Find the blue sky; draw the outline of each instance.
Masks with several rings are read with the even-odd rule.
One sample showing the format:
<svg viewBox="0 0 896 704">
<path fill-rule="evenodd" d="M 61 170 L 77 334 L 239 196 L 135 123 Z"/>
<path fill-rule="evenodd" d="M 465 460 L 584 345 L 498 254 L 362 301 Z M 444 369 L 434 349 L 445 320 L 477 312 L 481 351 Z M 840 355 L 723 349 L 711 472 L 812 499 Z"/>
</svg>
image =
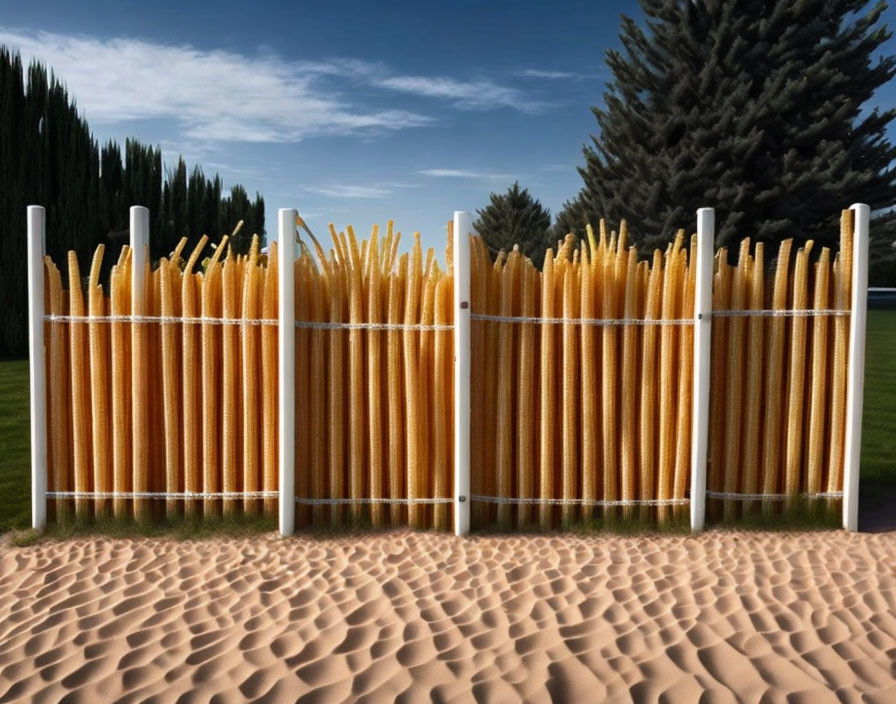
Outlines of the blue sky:
<svg viewBox="0 0 896 704">
<path fill-rule="evenodd" d="M 265 196 L 269 237 L 279 207 L 297 207 L 317 235 L 332 221 L 341 229 L 350 222 L 360 234 L 392 217 L 408 245 L 416 229 L 426 245 L 443 247 L 445 223 L 456 209 L 473 211 L 486 205 L 490 191 L 503 191 L 516 179 L 554 213 L 580 189 L 581 146 L 597 128 L 589 106 L 598 103 L 610 75 L 603 62 L 606 49 L 619 47 L 619 13 L 641 18 L 637 2 L 394 2 L 212 3 L 172 2 L 134 3 L 87 1 L 75 3 L 3 2 L 0 42 L 47 63 L 66 82 L 98 139 L 130 137 L 161 146 L 167 165 L 183 154 L 190 166 L 199 162 L 208 176 L 218 171 L 227 185 L 238 183 Z M 883 106 L 896 104 L 892 85 L 877 96 Z M 896 10 L 886 12 L 887 24 L 896 25 Z M 896 53 L 893 39 L 886 51 Z"/>
</svg>

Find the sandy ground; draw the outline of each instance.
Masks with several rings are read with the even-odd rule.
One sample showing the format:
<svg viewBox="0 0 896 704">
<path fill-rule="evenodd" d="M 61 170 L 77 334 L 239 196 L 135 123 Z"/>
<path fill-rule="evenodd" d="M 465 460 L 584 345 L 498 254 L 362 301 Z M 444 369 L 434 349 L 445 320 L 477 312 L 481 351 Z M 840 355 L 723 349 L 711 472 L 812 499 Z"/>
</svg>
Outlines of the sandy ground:
<svg viewBox="0 0 896 704">
<path fill-rule="evenodd" d="M 548 702 L 652 701 L 673 702 L 896 702 L 896 533 L 711 533 L 697 537 L 481 536 L 463 540 L 440 534 L 394 532 L 324 539 L 267 537 L 197 541 L 80 539 L 19 549 L 4 545 L 0 557 L 0 701 L 187 701 Z"/>
</svg>

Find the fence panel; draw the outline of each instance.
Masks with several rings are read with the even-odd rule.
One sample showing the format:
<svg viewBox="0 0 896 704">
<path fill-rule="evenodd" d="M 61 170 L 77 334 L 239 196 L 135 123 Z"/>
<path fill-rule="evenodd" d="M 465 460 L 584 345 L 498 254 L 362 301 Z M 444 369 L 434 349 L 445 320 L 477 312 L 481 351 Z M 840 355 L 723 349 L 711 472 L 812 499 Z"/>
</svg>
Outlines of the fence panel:
<svg viewBox="0 0 896 704">
<path fill-rule="evenodd" d="M 327 254 L 319 242 L 311 236 L 316 258 L 305 244 L 295 264 L 296 337 L 296 479 L 297 525 L 319 524 L 323 522 L 422 527 L 449 529 L 452 525 L 454 449 L 453 438 L 453 284 L 451 232 L 446 253 L 447 270 L 442 270 L 431 248 L 424 257 L 418 234 L 410 254 L 398 255 L 400 233 L 393 233 L 391 221 L 382 242 L 376 227 L 370 239 L 359 243 L 351 227 L 344 234 L 331 229 L 332 248 Z"/>
<path fill-rule="evenodd" d="M 606 520 L 683 521 L 696 486 L 692 528 L 702 528 L 703 431 L 708 422 L 707 509 L 711 520 L 735 520 L 759 510 L 771 514 L 807 499 L 838 508 L 846 490 L 844 525 L 855 528 L 862 364 L 848 364 L 864 340 L 864 317 L 849 314 L 865 289 L 852 247 L 867 240 L 867 207 L 843 212 L 839 254 L 824 249 L 813 259 L 811 242 L 793 254 L 791 241 L 782 242 L 771 267 L 762 243 L 741 242 L 737 265 L 729 265 L 725 249 L 716 253 L 711 300 L 697 301 L 697 240 L 679 233 L 667 249 L 641 262 L 623 226 L 618 234 L 601 228 L 577 244 L 571 236 L 549 251 L 540 270 L 518 251 L 490 253 L 480 237 L 469 237 L 469 288 L 456 296 L 451 225 L 442 270 L 432 249 L 424 255 L 418 234 L 410 253 L 399 254 L 399 233 L 374 231 L 367 241 L 331 228 L 328 252 L 315 238 L 266 257 L 254 238 L 249 253 L 237 256 L 224 239 L 200 262 L 208 240 L 203 236 L 184 262 L 186 240 L 152 267 L 145 257 L 145 209 L 134 210 L 135 248 L 124 246 L 105 286 L 98 280 L 105 248 L 97 248 L 84 291 L 77 259 L 69 256 L 66 291 L 61 273 L 48 257 L 31 281 L 46 294 L 32 303 L 32 345 L 43 352 L 45 375 L 33 371 L 34 522 L 43 525 L 44 485 L 55 512 L 139 518 L 278 510 L 278 496 L 295 498 L 295 518 L 281 510 L 281 531 L 321 523 L 467 530 L 466 511 L 454 512 L 456 478 L 474 526 L 552 527 Z M 469 408 L 469 489 L 455 434 L 456 398 Z M 703 361 L 695 365 L 695 328 L 704 339 L 712 309 L 712 362 L 707 385 Z M 39 209 L 29 210 L 32 264 L 42 255 Z M 470 349 L 455 355 L 455 311 L 470 311 L 461 342 Z M 293 236 L 295 211 L 282 211 L 281 241 Z M 292 295 L 291 305 L 278 308 L 281 282 Z M 465 377 L 455 396 L 455 369 Z M 280 478 L 278 468 L 292 464 L 294 471 Z"/>
<path fill-rule="evenodd" d="M 497 254 L 493 262 L 482 239 L 472 239 L 473 398 L 472 475 L 475 525 L 527 526 L 536 523 L 546 528 L 599 518 L 669 518 L 686 514 L 690 467 L 694 276 L 681 232 L 664 254 L 657 251 L 651 263 L 639 262 L 635 248 L 628 248 L 624 224 L 618 236 L 601 225 L 599 235 L 577 244 L 570 236 L 547 255 L 541 272 L 517 251 Z"/>
<path fill-rule="evenodd" d="M 273 320 L 261 316 L 276 307 L 276 264 L 265 266 L 255 239 L 248 255 L 235 256 L 224 238 L 200 271 L 193 272 L 208 239 L 202 238 L 185 264 L 180 256 L 186 240 L 152 270 L 144 257 L 143 277 L 134 277 L 135 251 L 125 245 L 111 272 L 107 295 L 98 279 L 105 247 L 97 248 L 88 281 L 86 308 L 77 261 L 70 255 L 66 291 L 55 263 L 45 258 L 48 306 L 45 364 L 48 371 L 48 422 L 50 493 L 58 513 L 73 505 L 77 515 L 113 513 L 116 517 L 189 514 L 260 510 L 258 499 L 266 498 L 265 511 L 275 511 L 277 490 L 276 425 L 276 331 Z M 273 363 L 273 373 L 258 372 Z M 162 505 L 149 499 L 167 499 Z"/>
<path fill-rule="evenodd" d="M 708 480 L 709 518 L 730 521 L 755 512 L 775 513 L 811 502 L 832 506 L 842 498 L 846 408 L 847 352 L 853 242 L 853 219 L 850 211 L 842 211 L 840 251 L 834 257 L 826 247 L 813 262 L 811 240 L 794 253 L 791 239 L 780 244 L 772 272 L 766 273 L 764 245 L 758 242 L 751 253 L 749 239 L 742 241 L 736 266 L 729 266 L 724 248 L 717 255 L 714 308 L 711 419 Z"/>
</svg>

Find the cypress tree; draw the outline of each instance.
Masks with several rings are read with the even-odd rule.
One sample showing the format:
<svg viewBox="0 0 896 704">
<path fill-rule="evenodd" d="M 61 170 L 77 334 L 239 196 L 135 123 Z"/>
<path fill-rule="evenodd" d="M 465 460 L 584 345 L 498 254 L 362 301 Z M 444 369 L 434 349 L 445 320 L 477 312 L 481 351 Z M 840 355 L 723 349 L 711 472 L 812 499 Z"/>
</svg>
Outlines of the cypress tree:
<svg viewBox="0 0 896 704">
<path fill-rule="evenodd" d="M 552 245 L 551 219 L 550 212 L 531 196 L 527 189 L 521 188 L 516 181 L 506 192 L 501 194 L 491 193 L 489 205 L 477 211 L 478 219 L 473 225 L 494 255 L 502 250 L 510 252 L 514 245 L 518 245 L 521 253 L 530 258 L 539 268 L 542 264 L 545 252 Z"/>
<path fill-rule="evenodd" d="M 172 224 L 173 233 L 175 237 L 192 236 L 196 237 L 201 236 L 187 231 L 187 200 L 188 192 L 186 164 L 181 156 L 173 174 L 169 174 L 170 192 L 170 200 L 166 207 Z"/>
<path fill-rule="evenodd" d="M 259 235 L 259 246 L 263 247 L 266 243 L 265 218 L 265 205 L 263 197 L 256 191 L 256 198 L 252 206 L 254 225 L 252 233 Z M 252 239 L 246 245 L 246 252 L 248 252 L 248 247 Z"/>
<path fill-rule="evenodd" d="M 188 182 L 187 203 L 187 232 L 194 237 L 200 237 L 204 234 L 208 235 L 215 240 L 221 234 L 213 231 L 208 231 L 205 220 L 206 210 L 206 180 L 201 168 L 197 165 L 192 171 Z"/>
<path fill-rule="evenodd" d="M 608 51 L 607 62 L 614 75 L 602 108 L 592 108 L 600 131 L 584 149 L 583 188 L 558 216 L 557 233 L 582 232 L 585 222 L 604 216 L 627 219 L 636 241 L 647 251 L 668 241 L 679 227 L 692 226 L 696 207 L 716 207 L 716 243 L 730 247 L 744 236 L 771 243 L 793 236 L 799 243 L 811 238 L 824 245 L 836 244 L 840 208 L 864 201 L 878 212 L 896 203 L 896 173 L 890 167 L 896 154 L 884 131 L 896 114 L 894 110 L 859 111 L 896 72 L 893 56 L 874 59 L 874 54 L 892 34 L 878 23 L 885 6 L 882 1 L 866 12 L 866 0 L 641 0 L 647 27 L 623 15 L 620 37 L 625 51 Z"/>
<path fill-rule="evenodd" d="M 257 228 L 255 208 L 251 202 L 244 187 L 240 185 L 236 185 L 231 188 L 230 197 L 225 200 L 224 211 L 224 226 L 228 235 L 233 230 L 239 220 L 243 220 L 244 224 L 240 231 L 231 241 L 231 245 L 237 253 L 248 253 L 252 235 L 257 233 L 261 235 Z"/>
<path fill-rule="evenodd" d="M 93 251 L 100 241 L 108 246 L 102 277 L 105 281 L 120 246 L 128 241 L 128 207 L 140 204 L 150 208 L 153 225 L 150 238 L 152 259 L 168 254 L 182 235 L 201 236 L 186 231 L 187 186 L 186 166 L 181 159 L 175 172 L 164 182 L 160 149 L 127 139 L 123 164 L 121 148 L 112 141 L 100 148 L 63 84 L 40 63 L 32 63 L 25 72 L 20 56 L 0 45 L 0 180 L 0 214 L 5 226 L 0 232 L 0 325 L 0 356 L 28 354 L 27 313 L 26 205 L 43 204 L 47 214 L 46 248 L 65 276 L 67 250 L 73 249 L 79 257 L 82 273 L 88 271 Z M 219 236 L 223 230 L 221 215 L 221 179 L 216 175 L 213 182 L 202 181 L 206 196 L 200 220 L 208 219 L 215 227 L 203 226 L 210 236 Z M 247 212 L 263 228 L 263 201 L 258 198 L 253 209 L 246 199 L 242 212 L 234 212 L 233 224 Z"/>
<path fill-rule="evenodd" d="M 202 216 L 203 232 L 218 235 L 223 233 L 220 214 L 221 206 L 221 193 L 222 183 L 220 177 L 216 174 L 214 180 L 207 180 L 205 186 L 206 196 L 204 206 L 204 212 Z"/>
</svg>

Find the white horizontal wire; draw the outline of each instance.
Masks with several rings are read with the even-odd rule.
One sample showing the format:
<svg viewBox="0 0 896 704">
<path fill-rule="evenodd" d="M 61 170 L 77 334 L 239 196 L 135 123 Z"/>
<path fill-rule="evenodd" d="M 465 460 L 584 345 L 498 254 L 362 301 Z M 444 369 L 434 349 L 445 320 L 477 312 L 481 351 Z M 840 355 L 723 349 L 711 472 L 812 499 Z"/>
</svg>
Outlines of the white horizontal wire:
<svg viewBox="0 0 896 704">
<path fill-rule="evenodd" d="M 201 499 L 251 499 L 278 498 L 279 491 L 227 492 L 103 492 L 52 491 L 46 494 L 47 498 L 62 499 L 148 498 L 160 498 L 184 500 Z M 300 504 L 315 505 L 378 504 L 446 504 L 453 503 L 454 498 L 427 498 L 405 499 L 372 498 L 346 499 L 317 499 L 296 497 L 295 501 Z"/>
<path fill-rule="evenodd" d="M 801 309 L 769 310 L 765 310 L 722 310 L 712 311 L 711 315 L 715 317 L 810 317 L 833 316 L 849 316 L 850 310 L 826 309 Z"/>
<path fill-rule="evenodd" d="M 756 501 L 760 500 L 781 501 L 796 498 L 823 499 L 835 499 L 843 497 L 843 491 L 793 494 L 760 494 L 729 492 L 706 491 L 707 498 L 741 501 Z"/>
<path fill-rule="evenodd" d="M 650 506 L 685 505 L 690 503 L 690 499 L 652 499 L 608 500 L 573 499 L 539 498 L 522 498 L 500 497 L 480 495 L 471 495 L 471 501 L 484 503 L 501 504 L 518 504 L 531 505 L 535 504 L 558 505 L 575 505 L 604 507 L 631 506 Z"/>
<path fill-rule="evenodd" d="M 204 317 L 156 316 L 123 314 L 102 316 L 79 316 L 50 314 L 43 317 L 46 322 L 79 323 L 107 322 L 111 323 L 120 322 L 143 323 L 180 324 L 244 325 L 277 325 L 279 321 L 275 319 L 255 319 Z"/>
<path fill-rule="evenodd" d="M 453 324 L 416 324 L 394 323 L 378 323 L 370 322 L 354 323 L 319 321 L 295 321 L 296 328 L 331 330 L 405 330 L 428 331 L 449 331 L 454 329 Z"/>
<path fill-rule="evenodd" d="M 182 500 L 203 499 L 245 499 L 278 498 L 279 491 L 224 492 L 134 492 L 98 491 L 91 492 L 75 491 L 48 491 L 45 495 L 49 498 L 97 499 L 106 498 L 161 498 Z"/>
<path fill-rule="evenodd" d="M 123 314 L 99 316 L 46 314 L 43 320 L 53 323 L 138 323 L 236 325 L 279 325 L 278 319 L 246 319 L 242 318 L 161 316 Z M 472 313 L 471 320 L 525 324 L 561 324 L 602 326 L 651 325 L 692 325 L 697 321 L 693 318 L 673 319 L 650 319 L 632 318 L 624 319 L 541 317 L 535 316 L 507 316 Z M 454 324 L 362 323 L 320 321 L 296 321 L 295 326 L 299 328 L 330 330 L 400 330 L 423 331 L 450 331 L 454 329 Z M 714 310 L 710 315 L 714 317 L 799 317 L 850 316 L 850 310 L 822 309 L 793 310 Z"/>
<path fill-rule="evenodd" d="M 413 499 L 391 498 L 361 498 L 353 499 L 349 498 L 339 499 L 320 499 L 296 497 L 296 503 L 306 505 L 336 505 L 359 504 L 447 504 L 455 502 L 453 498 L 417 498 Z"/>
<path fill-rule="evenodd" d="M 697 321 L 693 318 L 675 319 L 650 319 L 632 318 L 624 319 L 584 318 L 564 318 L 528 316 L 506 316 L 475 313 L 470 314 L 472 320 L 526 324 L 536 323 L 541 324 L 561 324 L 607 326 L 644 325 L 692 325 Z"/>
</svg>

